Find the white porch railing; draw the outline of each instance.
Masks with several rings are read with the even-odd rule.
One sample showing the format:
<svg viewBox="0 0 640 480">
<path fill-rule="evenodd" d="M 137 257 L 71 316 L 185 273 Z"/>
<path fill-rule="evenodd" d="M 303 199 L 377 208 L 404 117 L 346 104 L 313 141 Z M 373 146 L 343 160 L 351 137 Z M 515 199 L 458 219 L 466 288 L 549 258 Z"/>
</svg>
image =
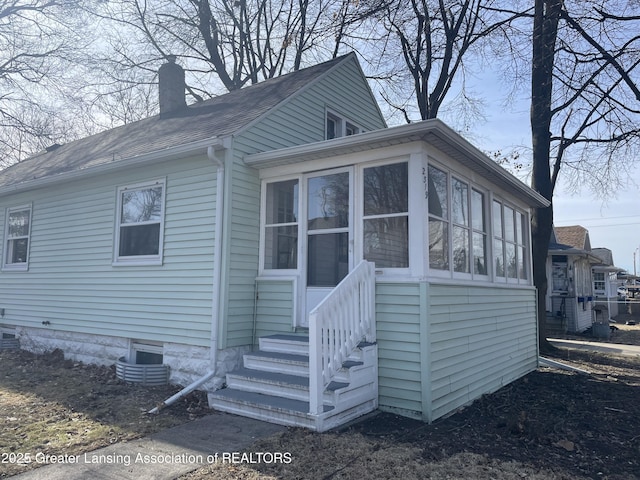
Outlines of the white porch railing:
<svg viewBox="0 0 640 480">
<path fill-rule="evenodd" d="M 354 349 L 363 341 L 374 343 L 376 339 L 375 312 L 375 270 L 373 262 L 362 261 L 341 281 L 323 301 L 309 313 L 309 353 L 310 383 L 310 413 L 318 415 L 323 412 L 323 393 L 336 373 Z"/>
</svg>

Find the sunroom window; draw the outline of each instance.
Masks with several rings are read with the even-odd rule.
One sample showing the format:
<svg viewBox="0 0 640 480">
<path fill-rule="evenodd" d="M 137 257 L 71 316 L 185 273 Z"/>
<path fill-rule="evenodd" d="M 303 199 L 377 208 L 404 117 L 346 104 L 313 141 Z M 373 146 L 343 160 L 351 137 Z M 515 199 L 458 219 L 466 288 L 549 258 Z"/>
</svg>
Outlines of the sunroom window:
<svg viewBox="0 0 640 480">
<path fill-rule="evenodd" d="M 529 278 L 527 258 L 527 240 L 526 215 L 498 200 L 493 200 L 493 247 L 495 276 L 501 278 L 514 281 L 523 281 Z"/>
<path fill-rule="evenodd" d="M 485 195 L 475 189 L 471 189 L 471 207 L 472 229 L 473 273 L 480 275 L 487 275 L 487 234 L 485 208 Z"/>
<path fill-rule="evenodd" d="M 477 277 L 488 275 L 487 225 L 485 206 L 485 194 L 473 186 L 468 182 L 451 175 L 447 172 L 430 165 L 428 169 L 429 248 L 429 265 L 432 270 L 448 271 L 456 275 L 465 275 Z"/>
<path fill-rule="evenodd" d="M 4 267 L 8 269 L 26 270 L 28 266 L 28 262 L 31 219 L 31 206 L 23 206 L 21 207 L 11 208 L 7 210 L 6 225 L 6 245 L 4 263 Z"/>
<path fill-rule="evenodd" d="M 377 268 L 408 268 L 409 264 L 408 249 L 408 163 L 401 163 L 368 168 L 364 168 L 364 214 L 363 218 L 364 228 L 364 259 L 374 262 Z"/>
<path fill-rule="evenodd" d="M 447 173 L 432 166 L 428 166 L 428 201 L 429 223 L 429 264 L 430 268 L 438 270 L 449 270 L 449 235 L 448 190 L 448 177 Z"/>
<path fill-rule="evenodd" d="M 165 181 L 159 180 L 151 183 L 133 186 L 121 187 L 118 191 L 118 229 L 116 239 L 116 262 L 160 262 L 162 257 L 162 238 L 164 214 Z"/>
<path fill-rule="evenodd" d="M 298 207 L 299 185 L 298 179 L 284 181 L 269 183 L 266 187 L 266 208 L 264 254 L 264 269 L 297 269 L 298 228 Z"/>
</svg>

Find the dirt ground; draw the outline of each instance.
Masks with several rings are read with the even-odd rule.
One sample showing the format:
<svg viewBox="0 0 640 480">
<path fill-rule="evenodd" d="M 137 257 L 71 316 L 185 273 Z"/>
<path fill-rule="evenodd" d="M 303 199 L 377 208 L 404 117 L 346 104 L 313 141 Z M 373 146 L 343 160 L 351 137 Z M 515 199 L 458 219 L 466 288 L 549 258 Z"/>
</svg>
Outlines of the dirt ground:
<svg viewBox="0 0 640 480">
<path fill-rule="evenodd" d="M 177 392 L 179 388 L 174 386 L 146 387 L 124 383 L 115 377 L 115 368 L 86 365 L 65 360 L 61 351 L 57 350 L 45 355 L 35 355 L 25 351 L 7 350 L 0 352 L 0 421 L 3 425 L 0 431 L 0 478 L 19 473 L 37 466 L 23 460 L 26 453 L 40 452 L 46 455 L 79 454 L 114 443 L 134 439 L 183 423 L 210 412 L 203 393 L 196 392 L 183 399 L 178 407 L 159 415 L 147 415 L 147 411 Z"/>
<path fill-rule="evenodd" d="M 251 468 L 232 466 L 222 469 L 217 466 L 206 467 L 186 476 L 183 480 L 226 479 L 404 479 L 504 479 L 566 480 L 583 479 L 631 480 L 640 478 L 640 358 L 611 356 L 560 349 L 554 356 L 555 360 L 593 372 L 588 376 L 562 370 L 542 368 L 490 395 L 485 396 L 454 415 L 430 425 L 388 413 L 379 414 L 339 432 L 316 434 L 300 429 L 292 429 L 251 446 L 254 452 L 289 452 L 294 460 L 288 464 L 258 465 Z M 610 341 L 640 345 L 640 326 L 619 325 Z"/>
<path fill-rule="evenodd" d="M 422 479 L 582 479 L 586 478 L 615 480 L 640 479 L 640 357 L 618 357 L 560 349 L 555 355 L 556 360 L 591 371 L 590 377 L 567 371 L 542 368 L 461 410 L 455 414 L 430 425 L 388 413 L 381 413 L 337 432 L 318 434 L 295 428 L 254 444 L 247 452 L 287 452 L 292 461 L 271 464 L 215 465 L 204 467 L 184 476 L 182 480 L 227 479 Z M 149 416 L 145 412 L 177 391 L 176 387 L 144 387 L 126 384 L 116 379 L 113 368 L 82 365 L 64 360 L 60 352 L 39 356 L 20 351 L 1 351 L 0 356 L 0 419 L 4 424 L 0 432 L 0 454 L 7 459 L 31 450 L 51 454 L 78 454 L 116 442 L 128 441 L 208 413 L 204 394 L 194 393 L 157 416 Z M 621 325 L 613 334 L 610 342 L 640 345 L 640 325 Z M 0 457 L 0 477 L 10 476 L 34 467 L 16 461 L 3 463 Z"/>
</svg>

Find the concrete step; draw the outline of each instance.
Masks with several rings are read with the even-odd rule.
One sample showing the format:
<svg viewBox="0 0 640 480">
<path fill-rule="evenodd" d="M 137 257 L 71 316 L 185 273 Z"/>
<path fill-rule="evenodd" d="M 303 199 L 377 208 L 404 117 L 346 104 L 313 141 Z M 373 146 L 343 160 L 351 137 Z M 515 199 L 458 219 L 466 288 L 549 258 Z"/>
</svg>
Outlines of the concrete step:
<svg viewBox="0 0 640 480">
<path fill-rule="evenodd" d="M 304 335 L 282 334 L 275 334 L 259 338 L 259 347 L 260 351 L 275 352 L 295 354 L 309 356 L 309 337 Z"/>
<path fill-rule="evenodd" d="M 242 368 L 227 374 L 226 383 L 228 388 L 250 392 L 266 394 L 296 400 L 307 402 L 309 401 L 309 378 L 296 375 L 285 374 L 251 369 Z M 339 393 L 350 385 L 346 382 L 338 382 L 334 381 L 329 384 L 324 395 L 324 403 L 334 406 L 337 399 L 336 392 Z"/>
<path fill-rule="evenodd" d="M 304 377 L 309 377 L 309 358 L 305 355 L 292 354 L 277 352 L 268 352 L 258 351 L 243 355 L 243 363 L 245 368 L 270 372 L 301 376 Z"/>
<path fill-rule="evenodd" d="M 289 399 L 252 392 L 247 392 L 230 388 L 226 388 L 209 394 L 209 403 L 211 407 L 217 410 L 244 416 L 260 420 L 288 426 L 295 426 L 316 429 L 316 418 L 309 414 L 309 402 Z M 324 412 L 330 412 L 334 407 L 324 406 Z"/>
<path fill-rule="evenodd" d="M 297 375 L 285 374 L 246 368 L 242 368 L 229 373 L 226 377 L 227 387 L 243 391 L 267 394 L 302 401 L 309 402 L 309 378 Z"/>
</svg>

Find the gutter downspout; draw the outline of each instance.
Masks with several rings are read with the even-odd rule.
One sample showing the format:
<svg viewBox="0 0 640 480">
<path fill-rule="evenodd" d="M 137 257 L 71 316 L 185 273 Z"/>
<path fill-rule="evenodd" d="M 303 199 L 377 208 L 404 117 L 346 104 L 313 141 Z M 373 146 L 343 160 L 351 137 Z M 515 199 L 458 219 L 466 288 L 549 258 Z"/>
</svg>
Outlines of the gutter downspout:
<svg viewBox="0 0 640 480">
<path fill-rule="evenodd" d="M 229 137 L 207 147 L 207 157 L 217 166 L 216 179 L 216 208 L 214 242 L 214 264 L 212 294 L 212 312 L 210 352 L 210 370 L 202 377 L 147 412 L 151 414 L 156 414 L 185 396 L 215 376 L 217 368 L 218 334 L 220 305 L 220 289 L 222 277 L 222 264 L 221 260 L 224 210 L 225 159 L 227 150 L 231 144 Z"/>
</svg>

